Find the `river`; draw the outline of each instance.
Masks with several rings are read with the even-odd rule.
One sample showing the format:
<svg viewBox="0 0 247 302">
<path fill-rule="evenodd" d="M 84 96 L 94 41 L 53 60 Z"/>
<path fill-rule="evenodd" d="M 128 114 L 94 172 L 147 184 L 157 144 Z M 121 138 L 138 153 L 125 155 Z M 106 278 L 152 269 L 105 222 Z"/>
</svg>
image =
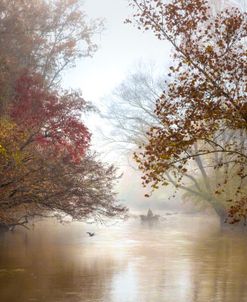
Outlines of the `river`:
<svg viewBox="0 0 247 302">
<path fill-rule="evenodd" d="M 140 224 L 139 219 L 131 219 L 126 222 L 103 226 L 78 223 L 62 225 L 51 222 L 40 222 L 32 229 L 28 231 L 18 230 L 12 233 L 5 233 L 0 236 L 0 302 L 26 302 L 30 301 L 47 302 L 202 302 L 247 302 L 247 237 L 245 233 L 239 234 L 232 231 L 221 232 L 216 222 L 205 217 L 196 217 L 180 215 L 170 215 L 161 223 L 154 227 Z M 94 231 L 96 236 L 88 237 L 87 231 Z"/>
</svg>

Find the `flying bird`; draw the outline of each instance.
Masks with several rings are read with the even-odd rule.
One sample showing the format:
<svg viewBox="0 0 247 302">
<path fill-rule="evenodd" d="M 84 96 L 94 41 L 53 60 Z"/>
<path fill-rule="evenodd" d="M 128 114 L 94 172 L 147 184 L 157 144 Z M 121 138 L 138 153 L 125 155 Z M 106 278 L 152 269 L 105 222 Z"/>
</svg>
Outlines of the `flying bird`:
<svg viewBox="0 0 247 302">
<path fill-rule="evenodd" d="M 88 232 L 86 233 L 91 237 L 93 237 L 95 234 L 96 233 Z"/>
</svg>

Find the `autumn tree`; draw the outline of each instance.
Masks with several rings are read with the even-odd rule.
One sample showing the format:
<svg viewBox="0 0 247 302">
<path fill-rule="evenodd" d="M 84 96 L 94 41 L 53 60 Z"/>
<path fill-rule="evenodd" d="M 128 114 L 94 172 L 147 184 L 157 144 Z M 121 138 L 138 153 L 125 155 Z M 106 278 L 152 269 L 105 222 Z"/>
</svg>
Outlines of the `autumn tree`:
<svg viewBox="0 0 247 302">
<path fill-rule="evenodd" d="M 15 90 L 15 97 L 9 110 L 9 120 L 4 122 L 4 129 L 1 133 L 1 151 L 0 158 L 1 162 L 0 177 L 1 200 L 0 205 L 0 223 L 7 226 L 24 225 L 30 217 L 41 216 L 56 216 L 60 218 L 66 215 L 76 219 L 105 216 L 109 217 L 124 214 L 126 210 L 116 202 L 113 191 L 113 184 L 117 177 L 114 167 L 105 165 L 97 160 L 89 151 L 90 134 L 81 119 L 81 113 L 88 109 L 86 102 L 77 93 L 68 93 L 62 94 L 54 90 L 48 90 L 43 84 L 42 78 L 38 75 L 28 75 L 24 74 L 17 82 Z"/>
<path fill-rule="evenodd" d="M 137 151 L 139 145 L 147 143 L 148 139 L 147 132 L 151 127 L 159 125 L 159 120 L 154 112 L 156 100 L 162 93 L 165 88 L 167 77 L 158 75 L 155 66 L 146 63 L 145 67 L 142 65 L 128 76 L 114 91 L 113 94 L 105 99 L 108 103 L 107 110 L 103 115 L 111 124 L 113 128 L 110 138 L 105 136 L 107 142 L 114 144 L 114 148 L 118 147 L 120 154 L 127 156 Z M 166 175 L 169 185 L 176 191 L 180 190 L 186 200 L 193 200 L 198 209 L 203 209 L 209 207 L 213 208 L 223 224 L 227 215 L 227 210 L 230 206 L 229 199 L 235 200 L 240 197 L 243 192 L 238 187 L 242 181 L 236 168 L 231 169 L 229 164 L 221 168 L 222 155 L 216 154 L 207 157 L 203 156 L 197 156 L 186 173 L 183 174 L 183 181 L 178 183 L 176 177 L 171 173 L 167 171 Z M 228 135 L 225 133 L 215 136 L 213 140 L 224 145 L 229 144 L 230 141 L 237 139 L 235 131 L 228 131 Z M 227 203 L 222 201 L 228 193 Z M 229 185 L 224 183 L 227 177 Z M 229 188 L 231 186 L 231 193 L 229 196 Z M 192 148 L 198 148 L 196 144 Z M 217 166 L 217 170 L 213 168 Z M 135 168 L 133 164 L 130 165 Z M 222 191 L 227 187 L 225 191 Z M 159 189 L 164 190 L 164 188 Z"/>
<path fill-rule="evenodd" d="M 132 0 L 131 4 L 136 11 L 134 18 L 139 27 L 148 30 L 152 30 L 158 39 L 170 41 L 174 49 L 174 65 L 170 67 L 170 75 L 171 79 L 163 93 L 156 102 L 155 113 L 160 122 L 159 126 L 152 127 L 148 133 L 149 141 L 135 157 L 141 170 L 145 172 L 143 179 L 144 185 L 151 184 L 154 190 L 160 185 L 166 185 L 169 181 L 167 172 L 172 173 L 176 179 L 177 185 L 181 183 L 184 174 L 186 174 L 192 162 L 203 156 L 207 157 L 210 154 L 224 154 L 223 160 L 220 165 L 231 163 L 238 166 L 238 173 L 241 179 L 245 178 L 247 156 L 245 151 L 246 137 L 246 94 L 245 90 L 246 82 L 246 45 L 245 41 L 247 32 L 246 13 L 241 12 L 238 8 L 226 9 L 212 16 L 208 1 L 198 0 L 185 1 L 179 0 L 166 4 L 161 1 L 138 1 Z M 216 137 L 233 130 L 237 139 L 231 140 L 227 143 L 216 141 Z"/>
<path fill-rule="evenodd" d="M 233 204 L 235 204 L 244 197 L 246 196 L 246 179 L 243 175 L 243 166 L 238 164 L 238 163 L 226 153 L 210 152 L 214 150 L 214 146 L 205 145 L 208 151 L 210 151 L 208 155 L 196 156 L 194 160 L 190 162 L 187 172 L 183 174 L 183 180 L 177 183 L 177 189 L 183 188 L 185 193 L 183 196 L 185 200 L 189 200 L 191 202 L 195 202 L 199 207 L 206 208 L 212 207 L 219 216 L 221 224 L 227 222 L 232 223 L 237 222 L 233 219 L 229 219 L 228 214 Z M 238 141 L 239 145 L 246 143 L 246 138 L 242 139 L 235 130 L 228 130 L 214 137 L 214 141 L 221 145 L 225 146 L 230 145 L 232 141 L 234 144 Z M 191 181 L 187 182 L 189 178 Z M 196 148 L 197 144 L 193 147 Z"/>
<path fill-rule="evenodd" d="M 93 108 L 82 97 L 79 91 L 64 91 L 60 85 L 62 73 L 66 68 L 73 67 L 78 58 L 92 56 L 97 49 L 97 45 L 93 42 L 95 34 L 101 31 L 103 25 L 101 20 L 89 21 L 84 11 L 80 0 L 45 0 L 29 1 L 25 0 L 9 1 L 0 2 L 0 64 L 1 68 L 0 87 L 0 226 L 7 228 L 13 228 L 17 225 L 26 225 L 31 218 L 39 216 L 54 216 L 61 220 L 68 216 L 74 219 L 80 219 L 109 217 L 122 215 L 126 212 L 125 208 L 119 205 L 115 197 L 113 186 L 118 177 L 115 168 L 100 162 L 89 148 L 91 135 L 83 121 L 83 114 Z"/>
<path fill-rule="evenodd" d="M 22 164 L 13 171 L 16 173 L 8 173 L 9 179 L 8 183 L 1 184 L 0 221 L 0 225 L 11 229 L 19 225 L 25 226 L 32 218 L 43 217 L 54 217 L 62 221 L 69 218 L 76 220 L 88 219 L 100 221 L 108 217 L 125 217 L 126 209 L 118 204 L 114 192 L 114 184 L 118 177 L 115 168 L 102 163 L 93 155 L 89 153 L 76 163 L 68 161 L 66 157 L 51 160 L 50 155 L 44 154 L 38 158 L 36 153 L 36 158 L 29 161 L 29 165 Z"/>
<path fill-rule="evenodd" d="M 57 85 L 60 81 L 62 72 L 67 68 L 74 66 L 76 60 L 82 57 L 92 56 L 97 49 L 97 46 L 94 41 L 94 36 L 103 29 L 103 24 L 101 20 L 88 20 L 80 0 L 73 0 L 69 1 L 63 0 L 51 0 L 47 1 L 43 0 L 34 1 L 24 0 L 3 0 L 0 4 L 0 61 L 1 75 L 0 79 L 1 87 L 1 106 L 9 100 L 8 96 L 13 92 L 13 84 L 20 74 L 25 69 L 40 73 L 46 80 L 46 86 L 52 86 Z"/>
</svg>

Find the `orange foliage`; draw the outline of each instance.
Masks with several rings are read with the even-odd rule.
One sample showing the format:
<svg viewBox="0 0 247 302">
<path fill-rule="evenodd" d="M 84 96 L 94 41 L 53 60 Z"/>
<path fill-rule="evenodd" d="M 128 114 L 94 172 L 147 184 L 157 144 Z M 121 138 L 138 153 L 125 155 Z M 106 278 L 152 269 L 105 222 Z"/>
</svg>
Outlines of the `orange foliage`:
<svg viewBox="0 0 247 302">
<path fill-rule="evenodd" d="M 247 85 L 246 60 L 247 14 L 241 12 L 236 8 L 226 9 L 215 16 L 210 14 L 209 3 L 205 0 L 175 0 L 170 3 L 165 3 L 161 0 L 149 0 L 145 1 L 133 0 L 129 2 L 135 11 L 134 19 L 140 29 L 151 30 L 159 40 L 169 40 L 174 49 L 174 65 L 170 67 L 170 79 L 165 90 L 156 103 L 155 113 L 160 122 L 158 126 L 152 127 L 147 134 L 149 140 L 148 144 L 141 146 L 140 152 L 134 155 L 140 169 L 144 172 L 143 181 L 144 186 L 151 184 L 153 189 L 157 188 L 159 183 L 165 185 L 170 182 L 167 176 L 167 172 L 172 173 L 179 183 L 187 170 L 189 161 L 201 156 L 218 153 L 224 155 L 225 162 L 220 165 L 226 164 L 230 161 L 240 166 L 239 173 L 240 178 L 246 178 L 247 155 L 245 146 L 247 125 L 246 104 L 246 89 Z M 229 129 L 236 132 L 235 139 L 231 139 L 226 143 L 221 143 L 214 138 L 223 133 L 228 133 Z M 194 148 L 196 143 L 199 148 Z M 215 168 L 219 168 L 216 163 Z"/>
</svg>

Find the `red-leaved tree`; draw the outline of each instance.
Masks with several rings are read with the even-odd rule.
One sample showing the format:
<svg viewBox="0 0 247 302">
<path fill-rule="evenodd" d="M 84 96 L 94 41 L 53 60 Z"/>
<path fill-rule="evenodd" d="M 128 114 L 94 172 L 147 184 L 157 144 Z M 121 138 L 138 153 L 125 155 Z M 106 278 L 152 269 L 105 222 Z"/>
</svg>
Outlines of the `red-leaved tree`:
<svg viewBox="0 0 247 302">
<path fill-rule="evenodd" d="M 42 78 L 38 74 L 32 75 L 24 74 L 17 80 L 15 99 L 10 110 L 10 117 L 23 129 L 29 129 L 29 136 L 21 148 L 23 149 L 31 143 L 35 142 L 41 146 L 48 148 L 53 148 L 55 154 L 66 151 L 74 160 L 78 159 L 85 154 L 90 142 L 90 133 L 82 121 L 82 112 L 87 110 L 88 106 L 79 93 L 74 92 L 62 94 L 57 91 L 47 90 L 43 83 Z"/>
<path fill-rule="evenodd" d="M 16 84 L 15 98 L 10 106 L 8 119 L 5 123 L 6 131 L 2 133 L 1 139 L 0 160 L 1 164 L 0 173 L 0 225 L 12 228 L 17 225 L 26 225 L 30 218 L 38 216 L 55 216 L 60 219 L 69 216 L 75 219 L 95 218 L 99 219 L 103 216 L 111 217 L 124 214 L 127 210 L 117 203 L 113 189 L 113 184 L 118 178 L 114 167 L 103 164 L 89 151 L 90 134 L 82 119 L 82 113 L 90 107 L 77 93 L 69 93 L 61 94 L 44 86 L 41 75 L 26 73 L 19 78 Z"/>
</svg>

